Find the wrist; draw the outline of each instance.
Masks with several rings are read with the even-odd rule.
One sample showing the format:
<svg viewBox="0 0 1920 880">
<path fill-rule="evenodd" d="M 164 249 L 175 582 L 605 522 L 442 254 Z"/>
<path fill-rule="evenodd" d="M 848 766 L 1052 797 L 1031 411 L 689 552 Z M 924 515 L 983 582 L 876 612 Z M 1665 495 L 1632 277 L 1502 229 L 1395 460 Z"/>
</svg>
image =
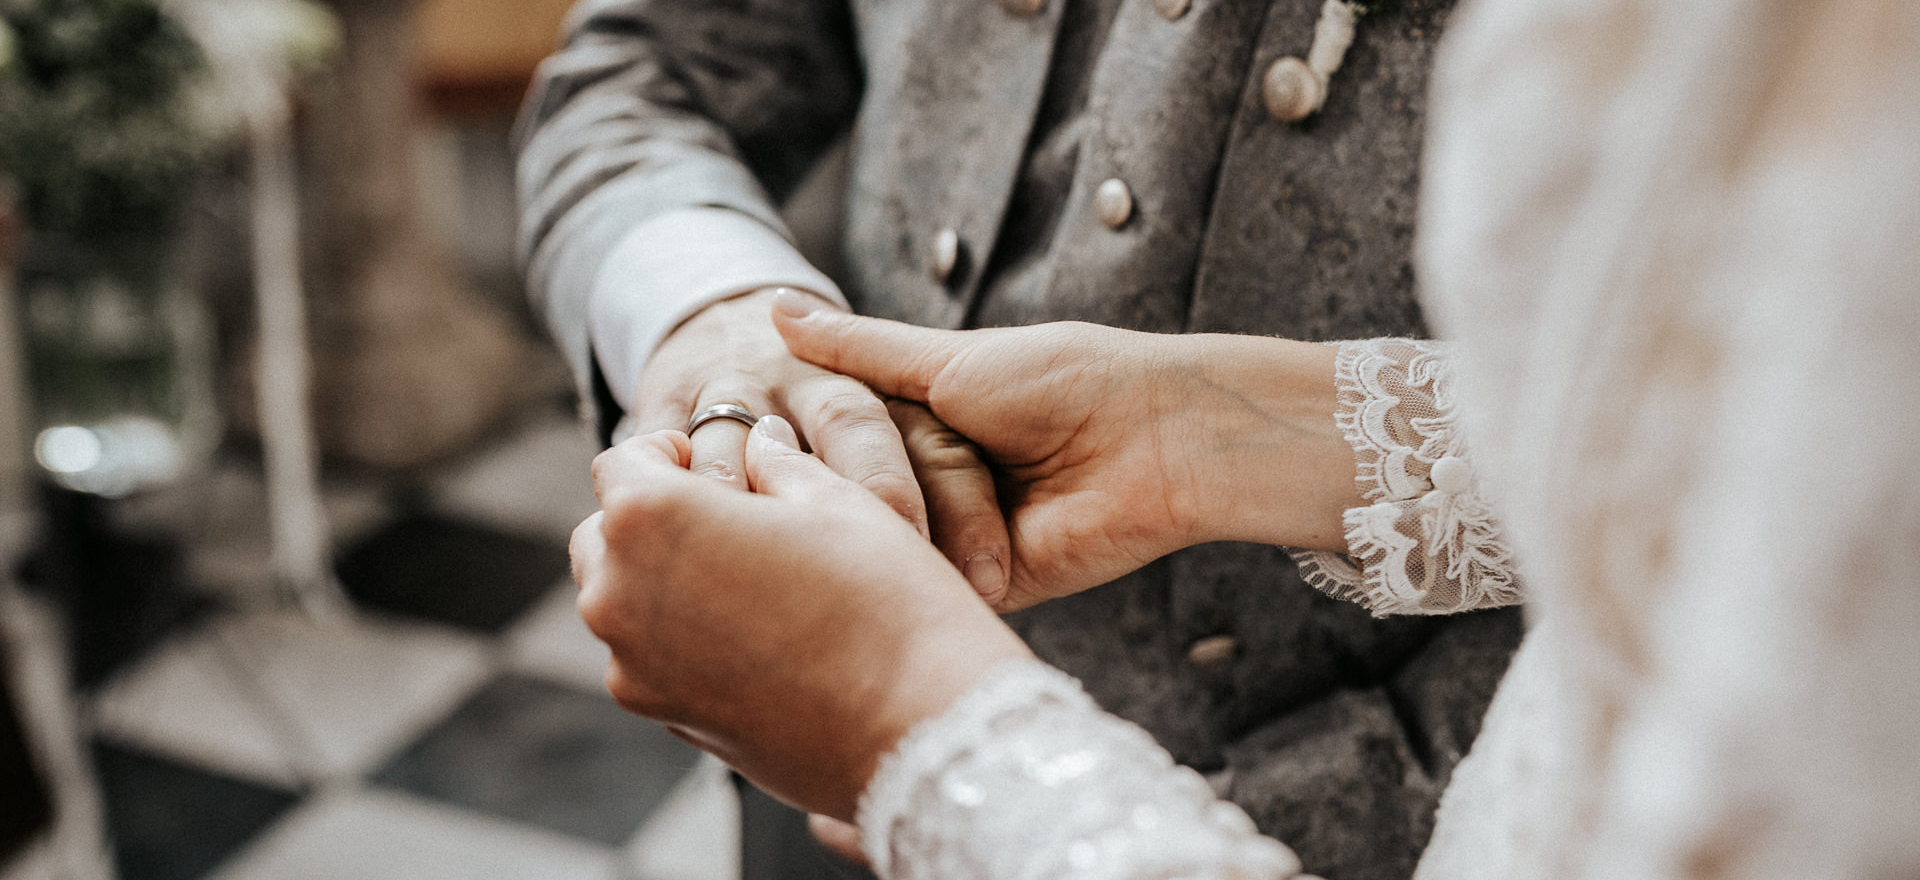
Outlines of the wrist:
<svg viewBox="0 0 1920 880">
<path fill-rule="evenodd" d="M 854 796 L 846 802 L 848 815 L 835 817 L 852 821 L 852 810 L 887 756 L 897 752 L 901 743 L 923 724 L 948 712 L 985 678 L 1010 663 L 1035 660 L 1033 653 L 1000 619 L 977 604 L 968 608 L 951 608 L 949 614 L 930 614 L 915 636 L 896 645 L 891 655 L 892 662 L 881 666 L 893 671 L 873 699 L 864 702 L 865 736 L 853 762 Z"/>
<path fill-rule="evenodd" d="M 1355 456 L 1336 423 L 1338 401 L 1335 377 L 1336 347 L 1267 337 L 1209 334 L 1175 337 L 1189 379 L 1186 400 L 1184 449 L 1194 450 L 1184 506 L 1191 542 L 1244 541 L 1310 549 L 1345 550 L 1343 512 L 1364 502 L 1355 483 Z"/>
<path fill-rule="evenodd" d="M 695 323 L 720 318 L 757 327 L 763 326 L 772 333 L 772 327 L 769 312 L 772 302 L 781 291 L 788 290 L 816 299 L 834 309 L 844 310 L 844 306 L 835 299 L 807 288 L 785 285 L 773 285 L 753 288 L 720 298 L 694 311 L 667 334 L 669 338 L 680 330 Z"/>
<path fill-rule="evenodd" d="M 771 302 L 780 290 L 795 290 L 817 297 L 836 309 L 841 306 L 826 296 L 796 288 L 777 286 L 751 289 L 704 305 L 666 332 L 633 378 L 637 409 L 646 410 L 645 402 L 665 397 L 677 403 L 699 393 L 699 389 L 719 376 L 740 372 L 763 373 L 769 363 L 792 360 L 770 319 Z"/>
</svg>

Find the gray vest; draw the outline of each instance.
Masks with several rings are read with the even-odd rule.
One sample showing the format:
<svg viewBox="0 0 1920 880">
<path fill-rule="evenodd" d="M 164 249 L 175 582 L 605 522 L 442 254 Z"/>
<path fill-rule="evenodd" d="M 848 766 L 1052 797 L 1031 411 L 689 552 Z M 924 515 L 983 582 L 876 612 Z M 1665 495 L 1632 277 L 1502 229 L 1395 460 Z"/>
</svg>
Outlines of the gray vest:
<svg viewBox="0 0 1920 880">
<path fill-rule="evenodd" d="M 1381 0 L 1366 19 L 1320 114 L 1299 125 L 1276 121 L 1261 102 L 1261 80 L 1278 58 L 1306 54 L 1323 0 L 584 0 L 567 47 L 544 66 L 529 103 L 522 160 L 530 286 L 587 391 L 613 414 L 593 366 L 582 294 L 606 249 L 645 218 L 679 207 L 717 204 L 777 223 L 767 194 L 785 194 L 855 113 L 839 264 L 846 292 L 861 311 L 947 328 L 1073 319 L 1165 332 L 1225 331 L 1320 339 L 1420 333 L 1409 255 L 1430 50 L 1452 0 Z M 1278 548 L 1216 544 L 1173 555 L 1124 580 L 1014 616 L 1013 622 L 1042 656 L 1081 678 L 1106 708 L 1140 722 L 1330 880 L 1395 880 L 1408 876 L 1429 833 L 1437 794 L 1468 745 L 1520 631 L 1517 612 L 1381 621 L 1308 588 Z"/>
<path fill-rule="evenodd" d="M 1322 113 L 1292 126 L 1270 116 L 1261 100 L 1261 77 L 1278 58 L 1307 53 L 1322 0 L 855 0 L 855 25 L 868 76 L 852 147 L 843 256 L 848 294 L 860 312 L 952 328 L 1074 319 L 1161 332 L 1238 332 L 1318 340 L 1421 333 L 1409 257 L 1430 52 L 1451 0 L 1413 0 L 1367 15 Z M 1042 657 L 1082 679 L 1102 705 L 1149 728 L 1180 760 L 1206 772 L 1269 833 L 1298 848 L 1308 869 L 1336 880 L 1407 878 L 1430 831 L 1437 795 L 1470 741 L 1520 632 L 1517 611 L 1434 619 L 1380 620 L 1305 586 L 1283 551 L 1258 545 L 1208 545 L 1177 554 L 1112 584 L 1010 618 Z"/>
</svg>

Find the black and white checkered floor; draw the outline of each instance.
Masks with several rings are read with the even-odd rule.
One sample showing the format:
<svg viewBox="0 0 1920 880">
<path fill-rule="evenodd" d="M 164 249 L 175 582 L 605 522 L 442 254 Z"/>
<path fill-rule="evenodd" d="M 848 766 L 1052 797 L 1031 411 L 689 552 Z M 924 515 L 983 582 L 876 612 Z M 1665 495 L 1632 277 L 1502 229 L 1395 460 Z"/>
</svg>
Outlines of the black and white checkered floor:
<svg viewBox="0 0 1920 880">
<path fill-rule="evenodd" d="M 343 620 L 318 620 L 259 600 L 265 569 L 264 506 L 255 465 L 226 462 L 186 497 L 134 503 L 121 517 L 163 522 L 184 536 L 186 578 L 220 598 L 209 610 L 187 616 L 88 691 L 77 712 L 118 871 L 123 880 L 595 878 L 609 880 L 735 880 L 740 875 L 738 806 L 723 769 L 658 728 L 617 708 L 601 688 L 606 654 L 575 616 L 565 557 L 566 535 L 594 506 L 586 471 L 595 446 L 557 404 L 476 456 L 436 469 L 401 503 L 389 489 L 329 481 L 326 501 L 341 552 L 339 570 L 357 609 Z M 0 880 L 63 876 L 48 846 L 0 869 Z"/>
</svg>

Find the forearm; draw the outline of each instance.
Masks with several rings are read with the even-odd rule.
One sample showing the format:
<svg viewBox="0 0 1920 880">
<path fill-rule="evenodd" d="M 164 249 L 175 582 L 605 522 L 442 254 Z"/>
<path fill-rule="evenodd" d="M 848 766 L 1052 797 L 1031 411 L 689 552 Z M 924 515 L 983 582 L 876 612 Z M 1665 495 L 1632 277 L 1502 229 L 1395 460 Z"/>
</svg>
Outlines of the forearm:
<svg viewBox="0 0 1920 880">
<path fill-rule="evenodd" d="M 640 42 L 614 49 L 575 35 L 574 42 L 543 65 L 521 123 L 517 173 L 521 216 L 519 248 L 536 313 L 545 321 L 578 377 L 586 378 L 591 368 L 588 318 L 596 284 L 617 251 L 632 244 L 634 232 L 660 216 L 696 206 L 723 206 L 778 230 L 780 220 L 755 179 L 733 153 L 729 138 L 719 124 L 666 106 L 659 94 L 671 90 L 650 58 L 659 50 Z M 610 73 L 608 55 L 625 58 L 626 70 Z"/>
<path fill-rule="evenodd" d="M 844 3 L 820 0 L 756 4 L 749 10 L 691 0 L 586 0 L 571 18 L 565 46 L 541 66 L 518 128 L 518 187 L 523 210 L 519 245 L 535 306 L 588 391 L 593 366 L 587 319 L 598 282 L 648 222 L 683 211 L 722 209 L 785 237 L 774 200 L 850 117 L 858 93 L 857 68 L 849 45 Z"/>
<path fill-rule="evenodd" d="M 845 0 L 786 0 L 742 5 L 690 0 L 583 0 L 571 16 L 563 47 L 539 67 L 516 132 L 520 153 L 519 182 L 527 217 L 521 233 L 524 250 L 531 257 L 577 212 L 605 207 L 598 202 L 623 202 L 622 215 L 646 217 L 684 206 L 715 206 L 735 209 L 778 227 L 775 205 L 851 120 L 861 87 Z"/>
<path fill-rule="evenodd" d="M 1503 527 L 1483 496 L 1453 414 L 1451 351 L 1443 343 L 1398 339 L 1363 340 L 1331 347 L 1255 336 L 1173 336 L 1168 343 L 1167 401 L 1160 444 L 1175 453 L 1164 458 L 1185 491 L 1173 491 L 1192 543 L 1233 539 L 1290 547 L 1309 582 L 1330 595 L 1364 605 L 1377 614 L 1443 614 L 1515 604 L 1524 593 Z"/>
</svg>

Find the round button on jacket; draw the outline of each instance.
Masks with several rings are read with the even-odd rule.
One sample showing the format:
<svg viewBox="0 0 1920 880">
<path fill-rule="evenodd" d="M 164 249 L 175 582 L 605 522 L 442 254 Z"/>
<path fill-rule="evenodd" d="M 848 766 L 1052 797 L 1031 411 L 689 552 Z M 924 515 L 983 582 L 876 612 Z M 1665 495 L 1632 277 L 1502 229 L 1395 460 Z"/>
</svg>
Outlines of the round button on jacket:
<svg viewBox="0 0 1920 880">
<path fill-rule="evenodd" d="M 999 0 L 1000 4 L 1005 11 L 1013 15 L 1021 17 L 1029 17 L 1037 14 L 1044 9 L 1046 0 Z"/>
<path fill-rule="evenodd" d="M 945 284 L 951 276 L 959 261 L 961 244 L 958 232 L 952 228 L 942 228 L 932 240 L 929 266 L 932 277 L 936 282 Z"/>
<path fill-rule="evenodd" d="M 1200 639 L 1193 643 L 1188 650 L 1187 657 L 1189 663 L 1200 670 L 1210 672 L 1224 672 L 1239 653 L 1239 642 L 1235 637 L 1228 635 L 1217 635 Z"/>
<path fill-rule="evenodd" d="M 1261 96 L 1263 107 L 1275 118 L 1286 123 L 1299 122 L 1314 112 L 1319 106 L 1324 85 L 1304 60 L 1289 56 L 1275 61 L 1262 77 Z"/>
<path fill-rule="evenodd" d="M 1174 21 L 1179 19 L 1187 13 L 1191 5 L 1191 0 L 1153 0 L 1156 10 L 1165 20 Z"/>
<path fill-rule="evenodd" d="M 1117 178 L 1105 180 L 1099 185 L 1094 194 L 1093 205 L 1096 216 L 1102 224 L 1112 229 L 1117 229 L 1126 223 L 1133 215 L 1134 205 L 1131 191 L 1125 182 Z"/>
</svg>

